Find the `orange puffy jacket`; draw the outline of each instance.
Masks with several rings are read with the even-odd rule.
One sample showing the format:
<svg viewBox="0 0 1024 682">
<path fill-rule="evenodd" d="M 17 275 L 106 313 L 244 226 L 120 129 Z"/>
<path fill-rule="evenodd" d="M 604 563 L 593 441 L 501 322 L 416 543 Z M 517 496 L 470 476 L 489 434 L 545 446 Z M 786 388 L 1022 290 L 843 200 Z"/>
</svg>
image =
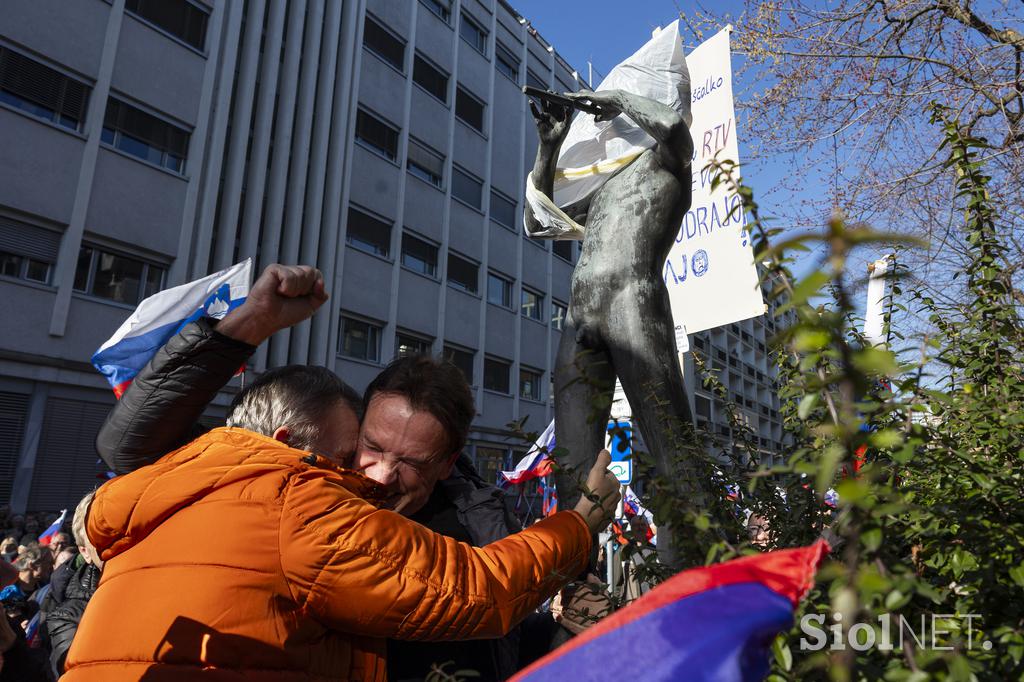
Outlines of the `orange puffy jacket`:
<svg viewBox="0 0 1024 682">
<path fill-rule="evenodd" d="M 108 482 L 98 491 L 89 513 L 86 532 L 106 562 L 101 582 L 86 611 L 68 657 L 65 682 L 137 680 L 275 680 L 385 680 L 384 639 L 472 639 L 502 635 L 586 566 L 591 540 L 586 524 L 576 512 L 562 512 L 506 539 L 479 549 L 459 543 L 368 502 L 377 485 L 362 475 L 334 467 L 325 460 L 240 428 L 217 429 L 153 464 Z"/>
</svg>

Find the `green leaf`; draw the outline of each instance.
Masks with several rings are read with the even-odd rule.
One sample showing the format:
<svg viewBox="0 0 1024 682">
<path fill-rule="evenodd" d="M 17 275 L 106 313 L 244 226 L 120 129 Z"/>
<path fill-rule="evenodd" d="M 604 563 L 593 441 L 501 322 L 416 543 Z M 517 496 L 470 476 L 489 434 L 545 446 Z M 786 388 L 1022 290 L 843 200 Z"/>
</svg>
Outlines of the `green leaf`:
<svg viewBox="0 0 1024 682">
<path fill-rule="evenodd" d="M 820 394 L 816 392 L 804 396 L 799 405 L 798 410 L 798 415 L 800 419 L 806 421 L 809 415 L 819 401 Z"/>
<path fill-rule="evenodd" d="M 792 653 L 785 641 L 785 635 L 779 635 L 774 640 L 772 646 L 773 655 L 779 667 L 788 673 L 792 668 Z"/>
<path fill-rule="evenodd" d="M 872 528 L 862 532 L 861 541 L 864 547 L 870 552 L 876 551 L 881 545 L 883 534 L 881 528 Z"/>
</svg>

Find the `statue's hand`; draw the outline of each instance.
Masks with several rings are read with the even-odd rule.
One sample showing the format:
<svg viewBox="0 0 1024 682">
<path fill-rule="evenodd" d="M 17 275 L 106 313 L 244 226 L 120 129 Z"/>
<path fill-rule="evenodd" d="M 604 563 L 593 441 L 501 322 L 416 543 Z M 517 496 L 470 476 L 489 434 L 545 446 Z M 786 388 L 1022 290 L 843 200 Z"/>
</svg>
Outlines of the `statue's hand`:
<svg viewBox="0 0 1024 682">
<path fill-rule="evenodd" d="M 530 103 L 531 112 L 536 122 L 540 144 L 550 147 L 558 147 L 564 140 L 571 125 L 572 112 L 570 108 L 546 101 L 542 101 L 540 110 L 531 98 Z"/>
<path fill-rule="evenodd" d="M 601 113 L 595 115 L 595 120 L 599 122 L 608 121 L 615 118 L 623 112 L 619 103 L 619 96 L 618 91 L 613 90 L 605 91 L 592 91 L 586 90 L 574 93 L 566 93 L 565 96 L 575 102 L 580 102 L 586 105 L 595 106 L 601 110 Z"/>
</svg>

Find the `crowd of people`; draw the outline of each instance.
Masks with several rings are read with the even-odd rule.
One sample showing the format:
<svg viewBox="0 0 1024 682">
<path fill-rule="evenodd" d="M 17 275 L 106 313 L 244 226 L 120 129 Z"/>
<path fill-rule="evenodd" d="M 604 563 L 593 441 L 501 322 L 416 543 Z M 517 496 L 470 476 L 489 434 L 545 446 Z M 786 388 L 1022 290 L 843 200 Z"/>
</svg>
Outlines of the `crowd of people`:
<svg viewBox="0 0 1024 682">
<path fill-rule="evenodd" d="M 0 508 L 0 526 L 5 528 L 3 542 L 0 546 L 0 595 L 5 617 L 0 619 L 0 679 L 4 682 L 48 682 L 59 677 L 86 604 L 98 585 L 102 563 L 85 534 L 85 516 L 92 498 L 91 492 L 80 502 L 70 523 L 70 533 L 63 526 L 40 541 L 39 528 L 49 528 L 59 517 L 56 513 L 12 514 L 8 507 Z"/>
<path fill-rule="evenodd" d="M 407 356 L 390 363 L 361 396 L 325 367 L 291 366 L 267 371 L 236 394 L 225 427 L 204 434 L 198 419 L 212 399 L 266 337 L 311 315 L 325 299 L 319 273 L 313 268 L 270 266 L 252 287 L 246 303 L 219 322 L 204 319 L 187 325 L 147 364 L 106 420 L 97 439 L 97 452 L 118 475 L 81 502 L 71 526 L 75 536 L 42 548 L 29 544 L 15 559 L 11 590 L 36 605 L 9 615 L 0 680 L 93 680 L 209 678 L 286 680 L 335 679 L 419 680 L 438 668 L 475 671 L 483 679 L 506 679 L 610 610 L 610 602 L 587 572 L 596 533 L 606 526 L 619 497 L 617 481 L 607 472 L 607 452 L 580 479 L 580 491 L 564 495 L 565 510 L 522 530 L 510 512 L 504 493 L 480 478 L 463 451 L 474 411 L 470 388 L 455 365 L 427 356 Z M 252 553 L 253 546 L 273 548 L 270 552 Z"/>
</svg>

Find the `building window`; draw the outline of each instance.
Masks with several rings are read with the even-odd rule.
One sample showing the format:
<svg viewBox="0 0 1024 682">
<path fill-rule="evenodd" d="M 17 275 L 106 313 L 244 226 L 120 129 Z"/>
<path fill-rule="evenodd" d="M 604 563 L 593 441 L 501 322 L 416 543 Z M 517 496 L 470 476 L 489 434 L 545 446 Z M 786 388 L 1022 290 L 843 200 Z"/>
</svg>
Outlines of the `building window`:
<svg viewBox="0 0 1024 682">
<path fill-rule="evenodd" d="M 62 234 L 2 216 L 0 216 L 0 274 L 15 278 L 50 285 L 53 266 L 56 262 Z"/>
<path fill-rule="evenodd" d="M 339 354 L 347 357 L 374 362 L 380 362 L 380 344 L 382 327 L 362 320 L 349 317 L 343 315 L 341 319 L 341 333 L 339 341 Z"/>
<path fill-rule="evenodd" d="M 347 243 L 358 249 L 368 253 L 387 258 L 390 253 L 390 239 L 391 225 L 354 208 L 349 210 L 346 234 Z"/>
<path fill-rule="evenodd" d="M 418 54 L 414 55 L 413 73 L 413 82 L 447 105 L 448 76 Z"/>
<path fill-rule="evenodd" d="M 519 396 L 524 399 L 535 401 L 541 401 L 541 387 L 542 373 L 537 371 L 521 367 L 519 375 Z"/>
<path fill-rule="evenodd" d="M 450 23 L 450 0 L 420 0 L 420 2 L 446 23 Z"/>
<path fill-rule="evenodd" d="M 406 167 L 409 173 L 439 188 L 443 187 L 444 156 L 422 144 L 410 139 L 408 143 Z"/>
<path fill-rule="evenodd" d="M 83 84 L 66 76 L 55 70 L 7 48 L 0 47 L 0 101 L 39 117 L 73 130 L 79 130 L 84 119 L 90 88 Z"/>
<path fill-rule="evenodd" d="M 484 372 L 483 385 L 485 389 L 506 394 L 510 393 L 509 373 L 510 369 L 510 363 L 506 361 L 488 357 L 485 357 L 484 364 Z"/>
<path fill-rule="evenodd" d="M 456 97 L 456 115 L 465 123 L 476 130 L 482 133 L 484 130 L 484 104 L 478 99 L 460 86 L 457 86 Z"/>
<path fill-rule="evenodd" d="M 529 290 L 524 287 L 521 291 L 521 313 L 526 317 L 539 321 L 543 321 L 543 295 L 534 292 Z"/>
<path fill-rule="evenodd" d="M 459 32 L 461 37 L 479 52 L 486 57 L 487 31 L 484 29 L 466 14 L 464 12 L 461 16 Z"/>
<path fill-rule="evenodd" d="M 396 357 L 404 357 L 410 355 L 429 355 L 431 351 L 431 341 L 422 338 L 401 333 L 396 334 Z"/>
<path fill-rule="evenodd" d="M 501 43 L 496 43 L 496 55 L 495 66 L 498 71 L 506 76 L 514 82 L 518 84 L 518 78 L 520 63 L 519 59 L 515 57 L 511 51 L 504 47 Z"/>
<path fill-rule="evenodd" d="M 75 276 L 74 289 L 83 293 L 117 302 L 134 305 L 161 290 L 166 272 L 165 268 L 131 257 L 109 252 L 94 246 L 83 246 L 80 251 Z"/>
<path fill-rule="evenodd" d="M 393 162 L 397 159 L 398 138 L 399 133 L 397 128 L 360 108 L 357 115 L 355 134 L 357 140 L 368 146 Z"/>
<path fill-rule="evenodd" d="M 561 331 L 566 323 L 567 311 L 567 306 L 556 301 L 552 301 L 551 325 L 556 330 Z"/>
<path fill-rule="evenodd" d="M 493 485 L 499 483 L 500 473 L 505 466 L 506 454 L 506 449 L 499 447 L 488 447 L 477 445 L 475 449 L 476 456 L 474 464 L 477 471 L 483 479 L 485 481 Z"/>
<path fill-rule="evenodd" d="M 125 0 L 125 10 L 171 34 L 199 50 L 204 50 L 205 38 L 209 12 L 186 0 Z"/>
<path fill-rule="evenodd" d="M 443 351 L 445 359 L 458 368 L 462 373 L 469 385 L 473 386 L 474 362 L 474 352 L 458 348 L 453 346 L 445 345 Z"/>
<path fill-rule="evenodd" d="M 404 71 L 404 64 L 405 42 L 395 36 L 367 14 L 364 25 L 364 39 L 363 46 L 392 66 L 400 71 Z"/>
<path fill-rule="evenodd" d="M 111 97 L 108 101 L 101 138 L 103 142 L 131 155 L 179 173 L 183 171 L 186 157 L 190 134 L 184 130 L 126 103 Z"/>
<path fill-rule="evenodd" d="M 543 80 L 539 77 L 531 70 L 528 67 L 526 75 L 526 85 L 543 90 L 548 90 L 549 86 L 547 80 Z"/>
<path fill-rule="evenodd" d="M 573 240 L 555 240 L 552 247 L 555 254 L 568 262 L 572 263 L 573 245 Z"/>
<path fill-rule="evenodd" d="M 457 167 L 453 167 L 452 182 L 451 191 L 453 196 L 457 199 L 478 210 L 482 208 L 481 204 L 482 200 L 482 189 L 483 185 L 482 181 Z"/>
<path fill-rule="evenodd" d="M 488 302 L 507 308 L 511 308 L 512 298 L 512 283 L 511 281 L 493 273 L 488 273 L 488 287 L 487 292 Z"/>
<path fill-rule="evenodd" d="M 405 232 L 402 236 L 402 245 L 401 262 L 403 266 L 421 274 L 431 277 L 436 277 L 437 271 L 437 247 Z"/>
<path fill-rule="evenodd" d="M 516 210 L 517 206 L 516 202 L 496 190 L 492 189 L 490 195 L 490 215 L 491 219 L 498 223 L 510 228 L 515 229 L 516 223 Z"/>
<path fill-rule="evenodd" d="M 697 416 L 710 419 L 711 415 L 711 401 L 706 397 L 695 395 L 695 411 Z"/>
<path fill-rule="evenodd" d="M 478 265 L 449 252 L 448 256 L 447 275 L 449 285 L 471 293 L 476 294 L 478 290 Z"/>
</svg>

